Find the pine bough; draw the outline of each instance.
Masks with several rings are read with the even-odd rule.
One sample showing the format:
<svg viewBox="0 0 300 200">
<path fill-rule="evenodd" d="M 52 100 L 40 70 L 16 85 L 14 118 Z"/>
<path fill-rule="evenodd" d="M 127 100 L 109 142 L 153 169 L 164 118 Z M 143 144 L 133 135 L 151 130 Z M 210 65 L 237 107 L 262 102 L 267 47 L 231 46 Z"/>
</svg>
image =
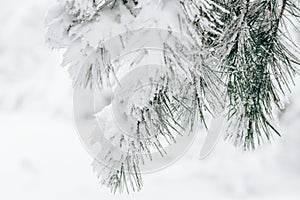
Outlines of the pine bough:
<svg viewBox="0 0 300 200">
<path fill-rule="evenodd" d="M 112 138 L 126 147 L 126 153 L 114 157 L 112 148 L 104 150 L 103 154 L 109 166 L 102 166 L 96 159 L 93 165 L 102 183 L 110 188 L 113 192 L 120 191 L 140 190 L 142 186 L 142 181 L 139 168 L 145 158 L 151 160 L 151 149 L 155 149 L 165 155 L 162 140 L 175 144 L 174 133 L 179 134 L 193 131 L 195 120 L 200 120 L 205 126 L 205 113 L 209 112 L 213 116 L 224 114 L 227 120 L 226 138 L 230 140 L 237 146 L 242 146 L 244 150 L 250 150 L 261 144 L 272 140 L 274 133 L 280 135 L 273 122 L 273 115 L 274 107 L 283 108 L 283 99 L 289 91 L 294 77 L 298 72 L 299 60 L 299 48 L 296 39 L 299 35 L 300 15 L 299 2 L 290 0 L 177 0 L 172 1 L 164 0 L 157 1 L 117 0 L 59 0 L 59 4 L 49 12 L 46 22 L 48 28 L 47 39 L 53 48 L 66 48 L 63 65 L 68 67 L 71 76 L 74 82 L 74 87 L 111 88 L 117 81 L 117 75 L 122 66 L 110 64 L 110 52 L 104 44 L 105 40 L 119 32 L 141 28 L 148 24 L 141 24 L 143 18 L 152 19 L 153 24 L 168 30 L 180 30 L 192 40 L 190 44 L 183 43 L 178 39 L 175 46 L 164 43 L 163 48 L 163 62 L 167 67 L 167 71 L 161 75 L 161 84 L 147 92 L 153 93 L 147 103 L 142 106 L 131 105 L 128 109 L 135 114 L 134 137 L 128 137 L 120 132 Z M 169 23 L 163 22 L 162 18 L 167 12 L 171 18 Z M 152 10 L 157 9 L 161 15 L 151 16 Z"/>
</svg>

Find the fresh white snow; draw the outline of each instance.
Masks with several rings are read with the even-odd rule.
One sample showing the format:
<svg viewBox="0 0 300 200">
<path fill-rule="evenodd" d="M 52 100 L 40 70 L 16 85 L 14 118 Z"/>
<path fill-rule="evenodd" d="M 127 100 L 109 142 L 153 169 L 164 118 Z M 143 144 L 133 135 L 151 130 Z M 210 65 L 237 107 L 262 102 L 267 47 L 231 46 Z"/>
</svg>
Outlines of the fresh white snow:
<svg viewBox="0 0 300 200">
<path fill-rule="evenodd" d="M 273 200 L 280 199 L 295 200 L 300 198 L 300 101 L 300 82 L 298 76 L 297 87 L 293 88 L 290 103 L 279 117 L 282 136 L 270 144 L 265 145 L 253 152 L 243 152 L 227 142 L 221 141 L 211 155 L 206 160 L 198 160 L 201 145 L 204 140 L 205 133 L 201 132 L 191 149 L 176 163 L 162 171 L 144 176 L 144 186 L 141 192 L 128 195 L 110 194 L 108 190 L 100 186 L 90 166 L 92 159 L 82 145 L 78 136 L 73 119 L 72 100 L 72 83 L 65 69 L 59 66 L 62 59 L 62 52 L 52 51 L 44 41 L 44 18 L 48 9 L 54 2 L 49 0 L 25 0 L 21 1 L 13 0 L 7 1 L 1 0 L 0 7 L 0 22 L 2 26 L 0 33 L 0 157 L 0 199 L 7 200 L 54 200 L 63 200 L 67 199 L 78 200 L 87 199 L 91 200 L 130 199 L 193 199 L 230 199 Z"/>
</svg>

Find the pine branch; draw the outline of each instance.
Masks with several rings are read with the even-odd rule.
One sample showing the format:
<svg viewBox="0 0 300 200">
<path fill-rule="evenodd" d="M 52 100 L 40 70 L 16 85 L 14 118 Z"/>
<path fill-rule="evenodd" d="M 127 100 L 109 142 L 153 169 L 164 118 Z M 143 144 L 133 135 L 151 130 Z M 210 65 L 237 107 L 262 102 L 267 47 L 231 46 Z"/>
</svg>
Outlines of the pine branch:
<svg viewBox="0 0 300 200">
<path fill-rule="evenodd" d="M 277 1 L 266 0 L 250 2 L 246 0 L 240 13 L 234 12 L 237 16 L 235 21 L 226 23 L 228 27 L 219 41 L 219 47 L 215 54 L 223 55 L 220 59 L 220 68 L 227 83 L 227 93 L 229 98 L 228 113 L 229 126 L 228 133 L 228 138 L 232 139 L 236 145 L 243 145 L 245 149 L 253 149 L 258 145 L 265 141 L 269 141 L 273 132 L 280 135 L 271 123 L 272 115 L 272 108 L 275 103 L 280 109 L 281 105 L 280 95 L 277 90 L 277 86 L 283 95 L 285 94 L 285 89 L 289 89 L 289 80 L 292 80 L 295 73 L 295 67 L 291 63 L 291 59 L 289 53 L 280 41 L 278 34 L 279 30 L 279 23 L 285 8 L 287 2 L 284 2 L 278 15 Z"/>
</svg>

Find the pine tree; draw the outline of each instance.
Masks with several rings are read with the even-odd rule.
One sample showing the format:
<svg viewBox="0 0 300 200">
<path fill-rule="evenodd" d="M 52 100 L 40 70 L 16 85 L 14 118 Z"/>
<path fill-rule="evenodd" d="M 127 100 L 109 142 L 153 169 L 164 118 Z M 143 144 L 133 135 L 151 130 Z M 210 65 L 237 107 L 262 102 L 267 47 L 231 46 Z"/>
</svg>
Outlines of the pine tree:
<svg viewBox="0 0 300 200">
<path fill-rule="evenodd" d="M 158 83 L 144 89 L 143 93 L 139 94 L 142 100 L 137 100 L 128 96 L 119 96 L 99 113 L 95 116 L 102 125 L 100 130 L 95 129 L 95 133 L 108 136 L 99 140 L 103 146 L 100 157 L 104 164 L 95 159 L 93 166 L 102 184 L 110 188 L 112 192 L 139 191 L 143 185 L 140 169 L 146 159 L 152 161 L 152 150 L 159 151 L 163 157 L 166 153 L 162 143 L 175 144 L 177 135 L 194 131 L 194 125 L 199 121 L 206 125 L 207 114 L 214 116 L 224 115 L 227 120 L 226 137 L 245 150 L 253 149 L 258 145 L 271 140 L 274 134 L 280 135 L 274 124 L 273 111 L 275 107 L 282 109 L 283 99 L 289 91 L 299 66 L 299 49 L 296 43 L 295 34 L 299 34 L 300 11 L 299 2 L 290 0 L 178 0 L 174 1 L 162 0 L 153 1 L 123 0 L 59 0 L 59 4 L 50 11 L 46 20 L 48 28 L 47 39 L 53 48 L 65 48 L 63 66 L 67 66 L 75 87 L 111 89 L 122 82 L 122 72 L 128 73 L 130 62 L 136 64 L 143 52 L 136 52 L 134 60 L 112 62 L 114 52 L 128 47 L 135 36 L 132 30 L 139 30 L 148 25 L 155 28 L 163 28 L 167 30 L 161 42 L 162 51 L 160 58 L 166 67 L 158 70 L 160 74 Z M 128 124 L 132 131 L 126 136 L 113 121 L 113 103 L 117 101 L 126 103 L 118 108 L 131 120 Z M 118 34 L 118 40 L 115 39 L 113 45 L 107 45 L 106 41 Z M 187 42 L 181 39 L 176 32 L 188 37 Z M 171 16 L 171 20 L 164 19 L 165 15 Z M 291 35 L 288 30 L 294 30 Z M 157 9 L 156 15 L 152 14 Z"/>
</svg>

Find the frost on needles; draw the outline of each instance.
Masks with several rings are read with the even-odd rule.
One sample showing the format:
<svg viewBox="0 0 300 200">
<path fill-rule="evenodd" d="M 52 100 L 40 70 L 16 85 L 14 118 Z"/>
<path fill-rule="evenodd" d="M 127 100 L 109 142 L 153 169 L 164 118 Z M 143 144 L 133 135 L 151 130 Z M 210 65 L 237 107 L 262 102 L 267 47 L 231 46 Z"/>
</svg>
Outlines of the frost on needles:
<svg viewBox="0 0 300 200">
<path fill-rule="evenodd" d="M 274 108 L 282 109 L 284 99 L 289 92 L 299 66 L 299 47 L 296 40 L 299 36 L 300 18 L 299 1 L 293 0 L 138 0 L 58 0 L 58 4 L 51 9 L 46 19 L 47 31 L 46 38 L 52 48 L 66 49 L 62 65 L 67 67 L 75 87 L 107 89 L 112 89 L 118 82 L 119 75 L 127 71 L 126 64 L 116 64 L 111 61 L 113 49 L 105 44 L 107 40 L 122 33 L 118 41 L 121 47 L 125 48 L 132 36 L 131 31 L 146 28 L 165 29 L 170 35 L 173 43 L 169 43 L 169 36 L 161 44 L 161 59 L 166 68 L 162 71 L 158 86 L 145 91 L 143 103 L 133 100 L 126 105 L 127 115 L 134 113 L 132 127 L 134 131 L 130 134 L 136 137 L 129 137 L 118 131 L 109 132 L 108 130 L 117 130 L 112 120 L 108 117 L 111 112 L 111 104 L 95 115 L 110 129 L 100 130 L 111 137 L 111 143 L 121 143 L 126 150 L 120 154 L 109 144 L 103 142 L 102 154 L 107 166 L 103 166 L 99 161 L 95 160 L 93 166 L 102 184 L 110 188 L 112 192 L 139 191 L 143 185 L 140 169 L 144 159 L 151 160 L 151 149 L 155 149 L 165 155 L 163 143 L 176 144 L 175 135 L 193 131 L 195 122 L 200 121 L 206 126 L 207 115 L 215 116 L 222 115 L 226 118 L 226 127 L 225 138 L 247 151 L 273 139 L 273 135 L 280 135 L 274 123 Z M 187 43 L 171 35 L 176 32 L 183 34 L 189 38 Z"/>
</svg>

